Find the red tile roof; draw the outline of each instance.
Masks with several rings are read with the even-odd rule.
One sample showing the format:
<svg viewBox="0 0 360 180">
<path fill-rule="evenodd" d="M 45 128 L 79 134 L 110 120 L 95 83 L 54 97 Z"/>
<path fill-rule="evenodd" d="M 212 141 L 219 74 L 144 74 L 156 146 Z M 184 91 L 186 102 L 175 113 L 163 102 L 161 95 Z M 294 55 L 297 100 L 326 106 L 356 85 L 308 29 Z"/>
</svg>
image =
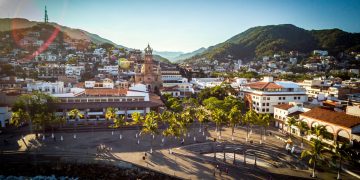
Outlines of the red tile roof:
<svg viewBox="0 0 360 180">
<path fill-rule="evenodd" d="M 344 127 L 349 128 L 351 128 L 357 125 L 360 125 L 360 117 L 349 115 L 343 112 L 337 112 L 329 110 L 319 107 L 312 109 L 309 111 L 302 114 L 300 115 L 303 116 L 321 121 L 328 123 L 333 124 Z"/>
<path fill-rule="evenodd" d="M 127 89 L 107 89 L 104 88 L 100 89 L 85 89 L 85 95 L 92 96 L 122 96 L 127 94 Z"/>
<path fill-rule="evenodd" d="M 283 110 L 287 110 L 295 106 L 291 104 L 279 104 L 281 105 L 276 105 L 273 107 L 278 108 Z"/>
<path fill-rule="evenodd" d="M 253 89 L 279 89 L 283 88 L 282 86 L 275 84 L 277 83 L 271 82 L 254 82 L 256 83 L 251 83 L 246 85 Z"/>
</svg>

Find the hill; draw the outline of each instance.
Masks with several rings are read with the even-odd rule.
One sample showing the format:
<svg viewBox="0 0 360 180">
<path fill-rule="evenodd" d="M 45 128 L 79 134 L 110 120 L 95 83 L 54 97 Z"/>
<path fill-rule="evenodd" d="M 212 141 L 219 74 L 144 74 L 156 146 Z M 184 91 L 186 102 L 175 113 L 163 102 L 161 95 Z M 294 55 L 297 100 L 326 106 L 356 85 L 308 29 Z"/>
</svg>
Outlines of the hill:
<svg viewBox="0 0 360 180">
<path fill-rule="evenodd" d="M 178 57 L 173 58 L 173 61 L 179 61 L 187 59 L 199 54 L 203 53 L 203 52 L 207 49 L 203 47 L 201 48 L 196 50 L 188 53 L 184 53 L 177 56 Z"/>
<path fill-rule="evenodd" d="M 339 29 L 317 30 L 306 30 L 290 24 L 283 24 L 279 25 L 260 26 L 251 28 L 241 33 L 236 35 L 222 43 L 210 47 L 202 53 L 185 61 L 192 61 L 199 58 L 218 59 L 223 59 L 229 55 L 230 55 L 237 59 L 242 59 L 246 61 L 268 55 L 272 55 L 275 53 L 285 53 L 294 50 L 303 53 L 309 53 L 315 49 L 328 50 L 330 54 L 335 55 L 340 52 L 347 51 L 360 51 L 360 33 L 349 33 Z"/>
<path fill-rule="evenodd" d="M 182 54 L 184 53 L 179 51 L 174 52 L 170 51 L 154 51 L 153 54 L 159 55 L 171 61 L 174 61 L 172 60 Z"/>
<path fill-rule="evenodd" d="M 76 39 L 77 40 L 81 39 L 85 40 L 89 40 L 94 43 L 97 44 L 109 43 L 114 45 L 120 48 L 125 46 L 119 45 L 107 39 L 103 38 L 96 34 L 90 33 L 84 30 L 71 28 L 69 27 L 63 26 L 56 23 L 48 23 L 51 25 L 55 26 L 59 26 L 62 32 L 63 32 L 72 39 Z M 37 25 L 42 24 L 42 22 L 30 21 L 26 19 L 20 18 L 0 18 L 0 31 L 10 31 L 14 29 L 20 29 L 33 27 Z"/>
</svg>

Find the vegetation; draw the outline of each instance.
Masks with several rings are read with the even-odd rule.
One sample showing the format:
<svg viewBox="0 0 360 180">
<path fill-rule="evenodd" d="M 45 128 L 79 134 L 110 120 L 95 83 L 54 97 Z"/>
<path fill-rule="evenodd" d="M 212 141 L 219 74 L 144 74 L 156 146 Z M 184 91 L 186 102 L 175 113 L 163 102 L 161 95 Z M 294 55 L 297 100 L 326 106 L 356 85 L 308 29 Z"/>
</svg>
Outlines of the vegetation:
<svg viewBox="0 0 360 180">
<path fill-rule="evenodd" d="M 213 59 L 223 59 L 230 55 L 234 57 L 234 59 L 242 59 L 247 60 L 255 58 L 259 58 L 265 56 L 271 56 L 276 53 L 280 54 L 294 50 L 304 53 L 309 53 L 315 49 L 319 49 L 328 50 L 331 54 L 336 55 L 340 52 L 360 51 L 360 33 L 349 33 L 338 29 L 320 30 L 313 30 L 309 31 L 290 24 L 283 24 L 281 25 L 274 25 L 253 27 L 241 33 L 236 35 L 224 42 L 208 48 L 202 53 L 187 60 L 187 62 L 202 58 Z"/>
<path fill-rule="evenodd" d="M 53 120 L 49 117 L 53 117 L 55 112 L 54 104 L 58 100 L 49 95 L 39 92 L 34 92 L 30 94 L 24 94 L 20 96 L 14 104 L 12 109 L 14 115 L 11 120 L 10 123 L 16 126 L 20 126 L 24 124 L 29 124 L 31 134 L 33 132 L 33 128 L 36 131 L 40 130 L 44 130 L 51 125 Z"/>
<path fill-rule="evenodd" d="M 309 150 L 304 150 L 301 154 L 301 158 L 309 157 L 309 159 L 308 163 L 311 165 L 313 165 L 312 177 L 316 177 L 315 174 L 316 163 L 319 161 L 324 159 L 323 154 L 325 152 L 325 148 L 321 141 L 316 139 L 314 139 L 312 144 L 311 145 L 311 149 Z"/>
</svg>

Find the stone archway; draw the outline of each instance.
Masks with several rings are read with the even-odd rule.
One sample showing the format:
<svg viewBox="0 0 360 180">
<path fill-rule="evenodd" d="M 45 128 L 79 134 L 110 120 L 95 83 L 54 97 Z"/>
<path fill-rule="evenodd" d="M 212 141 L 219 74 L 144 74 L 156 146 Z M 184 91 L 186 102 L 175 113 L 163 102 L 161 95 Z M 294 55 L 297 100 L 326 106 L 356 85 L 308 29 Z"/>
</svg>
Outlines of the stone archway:
<svg viewBox="0 0 360 180">
<path fill-rule="evenodd" d="M 337 133 L 336 132 L 337 137 L 337 141 L 344 142 L 349 142 L 351 139 L 350 133 L 346 130 L 342 129 L 339 129 Z"/>
<path fill-rule="evenodd" d="M 313 128 L 321 124 L 317 123 L 319 122 L 314 121 L 312 122 L 311 123 L 310 129 L 311 128 Z"/>
<path fill-rule="evenodd" d="M 326 139 L 330 140 L 334 140 L 335 131 L 333 127 L 334 126 L 328 125 L 325 126 L 325 127 L 327 131 L 327 132 L 324 137 Z"/>
</svg>

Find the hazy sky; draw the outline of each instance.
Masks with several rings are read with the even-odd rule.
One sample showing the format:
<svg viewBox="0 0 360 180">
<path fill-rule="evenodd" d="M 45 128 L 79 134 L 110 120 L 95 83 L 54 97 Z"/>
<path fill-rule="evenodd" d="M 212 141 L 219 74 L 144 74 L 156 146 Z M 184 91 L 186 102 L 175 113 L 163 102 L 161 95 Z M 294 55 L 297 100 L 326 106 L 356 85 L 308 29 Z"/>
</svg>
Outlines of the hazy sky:
<svg viewBox="0 0 360 180">
<path fill-rule="evenodd" d="M 0 0 L 0 18 L 20 17 L 43 22 L 43 14 L 45 3 L 48 7 L 49 21 L 75 28 L 79 28 L 97 34 L 114 42 L 128 47 L 143 49 L 149 43 L 155 50 L 180 51 L 192 51 L 201 47 L 207 47 L 221 42 L 251 27 L 262 25 L 279 24 L 292 24 L 307 29 L 339 28 L 351 32 L 360 32 L 360 0 L 245 0 L 148 0 Z"/>
</svg>

